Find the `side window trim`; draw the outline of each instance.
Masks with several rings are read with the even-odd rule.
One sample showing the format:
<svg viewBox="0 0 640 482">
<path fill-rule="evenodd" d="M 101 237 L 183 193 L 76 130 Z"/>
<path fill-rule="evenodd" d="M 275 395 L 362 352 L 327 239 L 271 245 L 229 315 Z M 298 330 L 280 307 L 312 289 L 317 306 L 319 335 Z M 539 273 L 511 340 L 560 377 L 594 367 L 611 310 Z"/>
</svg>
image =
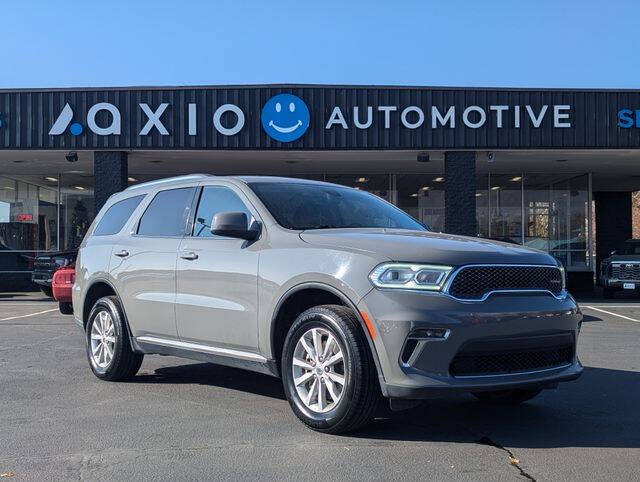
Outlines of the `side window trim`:
<svg viewBox="0 0 640 482">
<path fill-rule="evenodd" d="M 243 192 L 232 185 L 220 182 L 201 182 L 199 185 L 199 189 L 194 197 L 196 202 L 192 204 L 192 216 L 190 216 L 190 224 L 188 232 L 185 237 L 196 239 L 221 240 L 227 240 L 230 238 L 217 236 L 207 237 L 196 237 L 193 232 L 195 228 L 195 219 L 199 206 L 200 201 L 206 187 L 221 187 L 229 190 L 238 197 L 239 201 L 245 206 L 245 208 L 251 215 L 254 219 L 262 223 L 262 221 L 257 210 L 250 202 Z"/>
<path fill-rule="evenodd" d="M 202 184 L 198 184 L 196 191 L 191 203 L 189 216 L 187 221 L 187 225 L 185 233 L 185 237 L 193 237 L 193 231 L 195 228 L 195 218 L 197 214 L 197 211 L 199 204 L 204 188 Z"/>
<path fill-rule="evenodd" d="M 152 195 L 137 219 L 132 227 L 131 232 L 131 237 L 152 238 L 181 239 L 188 235 L 187 231 L 192 214 L 194 198 L 195 198 L 199 188 L 198 184 L 184 186 L 174 187 L 167 189 L 159 189 Z M 174 236 L 139 234 L 139 228 L 142 219 L 156 197 L 162 192 L 173 190 L 177 190 L 178 189 L 193 189 L 194 191 L 191 201 L 187 207 L 188 212 L 185 218 L 185 224 L 183 227 L 183 233 L 180 235 Z"/>
</svg>

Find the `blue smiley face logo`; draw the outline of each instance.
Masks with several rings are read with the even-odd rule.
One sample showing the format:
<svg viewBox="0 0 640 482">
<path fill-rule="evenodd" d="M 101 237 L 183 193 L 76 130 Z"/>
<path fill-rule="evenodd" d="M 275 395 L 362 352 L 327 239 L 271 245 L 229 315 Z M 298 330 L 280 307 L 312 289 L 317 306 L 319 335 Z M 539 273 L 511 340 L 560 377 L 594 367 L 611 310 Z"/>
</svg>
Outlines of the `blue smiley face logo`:
<svg viewBox="0 0 640 482">
<path fill-rule="evenodd" d="M 309 110 L 303 100 L 294 95 L 288 94 L 280 94 L 273 97 L 267 101 L 262 110 L 261 119 L 264 130 L 269 136 L 278 141 L 283 142 L 290 142 L 299 138 L 305 133 L 309 126 L 310 118 Z"/>
</svg>

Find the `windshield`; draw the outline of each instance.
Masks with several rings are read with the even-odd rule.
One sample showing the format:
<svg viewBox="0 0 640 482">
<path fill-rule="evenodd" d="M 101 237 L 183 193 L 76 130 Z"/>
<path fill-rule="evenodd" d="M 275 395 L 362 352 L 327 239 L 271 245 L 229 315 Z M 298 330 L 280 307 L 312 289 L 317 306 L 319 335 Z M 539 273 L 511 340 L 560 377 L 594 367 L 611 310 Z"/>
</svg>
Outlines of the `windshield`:
<svg viewBox="0 0 640 482">
<path fill-rule="evenodd" d="M 372 194 L 349 188 L 330 185 L 298 183 L 268 182 L 249 183 L 249 185 L 282 227 L 295 230 L 341 228 L 395 228 L 425 231 L 425 227 L 414 219 L 399 209 Z"/>
<path fill-rule="evenodd" d="M 618 254 L 629 255 L 640 255 L 640 243 L 636 242 L 628 242 L 624 243 L 622 248 Z"/>
</svg>

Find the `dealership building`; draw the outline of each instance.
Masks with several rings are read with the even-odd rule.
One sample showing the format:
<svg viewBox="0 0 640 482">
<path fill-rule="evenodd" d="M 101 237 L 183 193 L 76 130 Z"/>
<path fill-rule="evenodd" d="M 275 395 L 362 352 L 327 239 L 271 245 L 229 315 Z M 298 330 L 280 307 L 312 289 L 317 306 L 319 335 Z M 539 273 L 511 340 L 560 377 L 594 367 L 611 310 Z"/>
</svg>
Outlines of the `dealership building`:
<svg viewBox="0 0 640 482">
<path fill-rule="evenodd" d="M 260 85 L 150 88 L 0 90 L 0 289 L 15 289 L 28 283 L 35 254 L 77 247 L 97 211 L 110 195 L 135 183 L 190 173 L 275 175 L 323 180 L 363 189 L 384 198 L 437 231 L 495 239 L 548 251 L 567 267 L 570 289 L 592 289 L 599 261 L 632 235 L 631 193 L 640 189 L 640 91 L 616 90 L 505 89 L 302 85 Z"/>
</svg>

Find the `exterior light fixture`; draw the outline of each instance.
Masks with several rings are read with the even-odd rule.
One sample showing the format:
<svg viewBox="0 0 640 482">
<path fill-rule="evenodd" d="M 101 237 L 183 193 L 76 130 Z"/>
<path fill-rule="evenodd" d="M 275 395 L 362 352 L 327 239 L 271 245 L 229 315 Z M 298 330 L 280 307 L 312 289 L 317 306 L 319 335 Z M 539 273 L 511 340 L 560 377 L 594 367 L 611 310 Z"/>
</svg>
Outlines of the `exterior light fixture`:
<svg viewBox="0 0 640 482">
<path fill-rule="evenodd" d="M 409 197 L 418 197 L 418 193 L 413 193 L 409 195 L 411 196 Z"/>
<path fill-rule="evenodd" d="M 52 182 L 57 182 L 58 180 L 57 178 L 48 176 L 44 178 L 46 180 Z"/>
<path fill-rule="evenodd" d="M 369 178 L 364 177 L 360 177 L 356 179 L 356 182 L 361 183 L 365 183 L 369 181 Z"/>
<path fill-rule="evenodd" d="M 137 179 L 133 177 L 128 177 L 128 181 L 131 182 L 137 182 Z"/>
<path fill-rule="evenodd" d="M 74 186 L 74 189 L 79 190 L 85 190 L 85 188 L 81 186 Z"/>
<path fill-rule="evenodd" d="M 495 186 L 491 187 L 491 190 L 495 191 L 500 189 L 500 186 Z"/>
<path fill-rule="evenodd" d="M 442 182 L 444 181 L 444 177 L 439 176 L 439 177 L 434 178 L 433 181 L 436 182 Z"/>
<path fill-rule="evenodd" d="M 430 188 L 430 186 L 424 186 L 419 189 L 422 191 L 428 191 Z"/>
<path fill-rule="evenodd" d="M 517 182 L 522 180 L 522 176 L 516 176 L 510 179 L 510 180 L 514 182 Z"/>
</svg>

